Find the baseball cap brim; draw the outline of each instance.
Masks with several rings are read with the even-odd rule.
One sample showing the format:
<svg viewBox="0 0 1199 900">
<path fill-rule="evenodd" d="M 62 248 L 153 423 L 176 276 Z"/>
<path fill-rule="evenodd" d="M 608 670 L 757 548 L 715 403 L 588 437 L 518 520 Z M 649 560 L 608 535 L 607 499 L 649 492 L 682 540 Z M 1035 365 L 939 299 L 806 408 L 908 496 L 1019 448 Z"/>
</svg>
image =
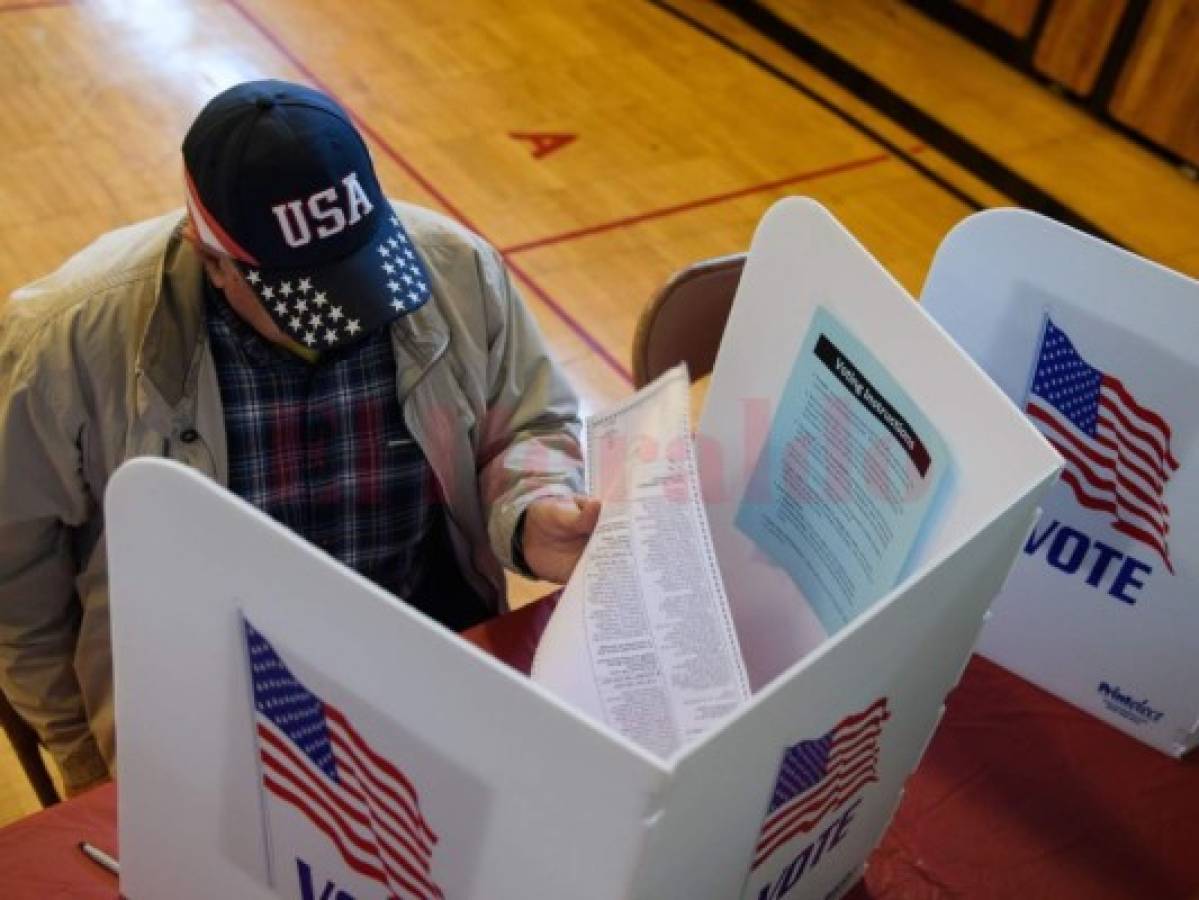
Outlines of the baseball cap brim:
<svg viewBox="0 0 1199 900">
<path fill-rule="evenodd" d="M 308 269 L 270 269 L 236 261 L 245 279 L 275 323 L 289 337 L 311 350 L 328 351 L 353 344 L 363 336 L 422 307 L 431 297 L 431 284 L 425 262 L 395 213 L 378 216 L 379 223 L 370 239 L 346 258 Z"/>
</svg>

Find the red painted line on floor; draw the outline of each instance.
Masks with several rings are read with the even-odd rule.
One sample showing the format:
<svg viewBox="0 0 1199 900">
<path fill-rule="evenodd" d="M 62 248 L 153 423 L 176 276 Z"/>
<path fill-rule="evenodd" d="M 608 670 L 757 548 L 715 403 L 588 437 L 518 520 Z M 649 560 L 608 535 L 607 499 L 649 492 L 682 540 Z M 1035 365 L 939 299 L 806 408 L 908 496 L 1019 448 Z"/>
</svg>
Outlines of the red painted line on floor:
<svg viewBox="0 0 1199 900">
<path fill-rule="evenodd" d="M 563 307 L 559 304 L 542 288 L 512 259 L 507 258 L 506 263 L 511 272 L 515 275 L 573 331 L 592 351 L 602 358 L 607 365 L 631 385 L 633 380 L 630 370 L 622 363 L 596 338 Z"/>
<path fill-rule="evenodd" d="M 642 213 L 507 247 L 502 252 L 507 255 L 514 254 L 594 235 L 693 210 L 799 183 L 808 182 L 881 163 L 893 158 L 890 154 L 881 153 L 872 156 L 824 167 L 777 180 Z"/>
<path fill-rule="evenodd" d="M 316 87 L 338 100 L 350 115 L 357 127 L 390 159 L 415 181 L 451 215 L 472 231 L 482 234 L 465 213 L 413 166 L 376 131 L 339 98 L 321 78 L 286 46 L 270 28 L 246 8 L 240 0 L 225 0 L 235 9 L 283 56 Z M 510 260 L 506 259 L 509 268 L 558 318 L 617 374 L 628 383 L 632 383 L 631 373 L 610 351 L 526 272 Z"/>
<path fill-rule="evenodd" d="M 0 4 L 0 13 L 5 13 L 27 11 L 45 8 L 52 8 L 69 6 L 74 5 L 75 0 L 28 0 L 28 2 L 24 2 L 8 5 L 4 4 Z"/>
</svg>

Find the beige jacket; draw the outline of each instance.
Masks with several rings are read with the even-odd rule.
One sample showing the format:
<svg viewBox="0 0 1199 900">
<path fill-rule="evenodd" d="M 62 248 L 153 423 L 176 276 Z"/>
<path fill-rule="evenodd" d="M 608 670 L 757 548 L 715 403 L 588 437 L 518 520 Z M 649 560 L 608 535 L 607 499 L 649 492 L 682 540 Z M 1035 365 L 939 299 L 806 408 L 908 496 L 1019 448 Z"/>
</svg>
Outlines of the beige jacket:
<svg viewBox="0 0 1199 900">
<path fill-rule="evenodd" d="M 180 235 L 180 211 L 105 235 L 46 277 L 15 292 L 0 318 L 0 683 L 16 708 L 35 728 L 62 768 L 69 789 L 76 790 L 112 772 L 115 756 L 107 576 L 102 503 L 108 479 L 122 462 L 137 455 L 169 456 L 228 483 L 223 413 L 204 322 L 200 260 Z M 421 252 L 432 279 L 433 301 L 392 325 L 399 397 L 408 427 L 428 458 L 446 500 L 454 549 L 466 578 L 500 612 L 506 603 L 502 565 L 511 566 L 511 536 L 521 511 L 537 497 L 581 490 L 581 462 L 576 399 L 547 354 L 534 322 L 513 287 L 495 249 L 439 214 L 397 203 L 395 209 Z"/>
</svg>

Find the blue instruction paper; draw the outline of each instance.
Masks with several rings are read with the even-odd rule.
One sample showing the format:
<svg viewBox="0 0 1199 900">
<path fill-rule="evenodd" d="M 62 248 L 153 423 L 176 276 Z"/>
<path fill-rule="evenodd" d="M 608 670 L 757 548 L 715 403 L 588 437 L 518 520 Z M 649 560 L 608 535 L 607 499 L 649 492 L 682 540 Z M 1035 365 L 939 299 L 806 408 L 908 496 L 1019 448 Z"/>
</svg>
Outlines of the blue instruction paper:
<svg viewBox="0 0 1199 900">
<path fill-rule="evenodd" d="M 736 518 L 736 526 L 793 578 L 830 636 L 895 586 L 950 461 L 944 441 L 895 380 L 833 315 L 822 307 L 818 309 L 784 391 Z"/>
</svg>

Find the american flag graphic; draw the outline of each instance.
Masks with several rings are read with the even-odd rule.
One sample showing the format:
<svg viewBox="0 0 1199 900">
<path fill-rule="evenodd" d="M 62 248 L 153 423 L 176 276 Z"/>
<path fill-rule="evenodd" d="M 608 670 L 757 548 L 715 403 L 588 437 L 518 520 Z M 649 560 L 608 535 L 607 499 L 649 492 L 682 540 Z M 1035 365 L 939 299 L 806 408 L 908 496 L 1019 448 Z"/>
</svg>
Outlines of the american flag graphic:
<svg viewBox="0 0 1199 900">
<path fill-rule="evenodd" d="M 1120 380 L 1086 363 L 1068 336 L 1047 317 L 1025 411 L 1067 462 L 1062 477 L 1083 507 L 1112 515 L 1111 528 L 1155 550 L 1173 573 L 1169 552 L 1169 509 L 1164 499 L 1165 486 L 1179 464 L 1170 450 L 1171 428 L 1160 415 L 1137 402 Z"/>
<path fill-rule="evenodd" d="M 381 885 L 395 900 L 440 900 L 444 895 L 431 876 L 431 856 L 438 839 L 421 814 L 418 792 L 400 770 L 374 752 L 339 711 L 305 688 L 294 676 L 262 634 L 245 621 L 263 785 L 268 792 L 296 809 L 331 840 L 348 868 Z"/>
<path fill-rule="evenodd" d="M 844 805 L 868 784 L 878 781 L 877 765 L 883 723 L 890 717 L 885 696 L 877 700 L 863 711 L 846 717 L 822 737 L 794 744 L 784 754 L 775 788 L 755 851 L 752 869 L 758 868 L 777 850 L 797 835 L 811 830 L 830 812 Z"/>
</svg>

